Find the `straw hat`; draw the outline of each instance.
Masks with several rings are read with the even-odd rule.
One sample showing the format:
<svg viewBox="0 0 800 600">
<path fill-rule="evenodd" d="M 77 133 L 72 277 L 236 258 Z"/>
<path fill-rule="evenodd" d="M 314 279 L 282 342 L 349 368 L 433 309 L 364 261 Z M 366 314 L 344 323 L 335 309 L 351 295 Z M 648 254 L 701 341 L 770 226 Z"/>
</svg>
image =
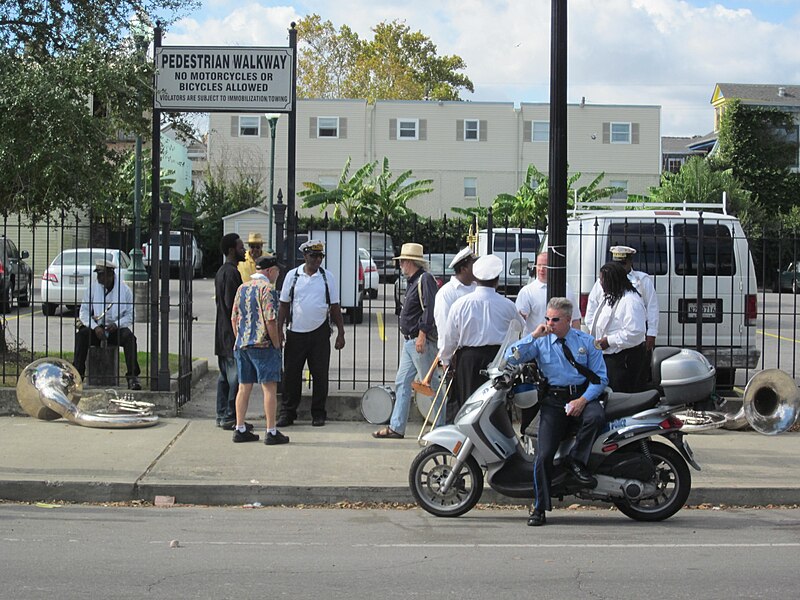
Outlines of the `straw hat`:
<svg viewBox="0 0 800 600">
<path fill-rule="evenodd" d="M 248 240 L 247 241 L 248 245 L 255 244 L 259 244 L 263 245 L 264 242 L 262 234 L 257 232 L 250 232 L 248 236 Z"/>
<path fill-rule="evenodd" d="M 395 260 L 403 260 L 401 259 L 427 262 L 423 254 L 423 245 L 416 243 L 404 243 L 402 246 L 400 255 L 392 259 Z"/>
</svg>

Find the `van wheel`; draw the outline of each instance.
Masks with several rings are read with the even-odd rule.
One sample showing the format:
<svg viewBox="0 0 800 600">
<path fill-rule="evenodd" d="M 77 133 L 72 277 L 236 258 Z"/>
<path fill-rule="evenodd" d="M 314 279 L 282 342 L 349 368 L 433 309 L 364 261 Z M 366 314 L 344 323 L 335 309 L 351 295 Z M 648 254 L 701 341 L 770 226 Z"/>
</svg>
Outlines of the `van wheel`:
<svg viewBox="0 0 800 600">
<path fill-rule="evenodd" d="M 363 304 L 355 308 L 348 309 L 348 314 L 350 322 L 354 324 L 359 324 L 363 323 L 364 314 L 363 313 Z"/>
<path fill-rule="evenodd" d="M 729 390 L 733 389 L 735 380 L 735 368 L 717 368 L 716 377 L 716 386 L 717 390 Z"/>
</svg>

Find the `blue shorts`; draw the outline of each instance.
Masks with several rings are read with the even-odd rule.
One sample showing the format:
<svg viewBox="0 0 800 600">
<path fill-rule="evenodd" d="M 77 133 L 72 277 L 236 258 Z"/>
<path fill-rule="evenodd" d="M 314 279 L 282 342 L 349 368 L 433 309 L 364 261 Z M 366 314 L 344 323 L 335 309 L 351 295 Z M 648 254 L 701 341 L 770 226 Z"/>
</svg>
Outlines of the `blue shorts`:
<svg viewBox="0 0 800 600">
<path fill-rule="evenodd" d="M 239 383 L 248 384 L 276 382 L 281 381 L 281 351 L 275 348 L 246 347 L 235 351 L 235 357 L 239 379 Z"/>
</svg>

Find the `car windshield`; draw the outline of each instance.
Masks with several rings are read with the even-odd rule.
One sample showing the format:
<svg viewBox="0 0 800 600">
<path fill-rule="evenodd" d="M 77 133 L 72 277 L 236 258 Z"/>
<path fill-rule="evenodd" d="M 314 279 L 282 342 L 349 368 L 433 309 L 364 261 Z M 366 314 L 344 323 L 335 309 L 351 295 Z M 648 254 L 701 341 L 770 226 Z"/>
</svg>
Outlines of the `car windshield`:
<svg viewBox="0 0 800 600">
<path fill-rule="evenodd" d="M 76 252 L 62 253 L 54 260 L 53 265 L 78 266 L 90 266 L 98 260 L 103 260 L 105 255 L 105 260 L 116 263 L 113 254 L 107 252 L 105 253 L 101 250 L 96 250 L 89 249 L 85 250 L 80 250 Z"/>
</svg>

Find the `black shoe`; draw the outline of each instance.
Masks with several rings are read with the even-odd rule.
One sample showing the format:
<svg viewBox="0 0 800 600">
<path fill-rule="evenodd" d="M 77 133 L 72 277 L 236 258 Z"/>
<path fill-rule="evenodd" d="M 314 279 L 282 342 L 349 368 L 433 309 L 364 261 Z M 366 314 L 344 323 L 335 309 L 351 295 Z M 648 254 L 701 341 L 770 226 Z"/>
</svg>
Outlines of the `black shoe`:
<svg viewBox="0 0 800 600">
<path fill-rule="evenodd" d="M 255 434 L 250 431 L 241 432 L 236 430 L 233 436 L 233 443 L 252 442 L 260 440 L 259 435 Z"/>
<path fill-rule="evenodd" d="M 277 445 L 289 443 L 289 437 L 283 434 L 279 431 L 276 431 L 276 433 L 272 434 L 268 432 L 265 437 L 264 443 L 267 445 Z"/>
<path fill-rule="evenodd" d="M 290 426 L 294 423 L 294 419 L 287 417 L 289 416 L 281 415 L 277 420 L 276 427 L 286 427 Z"/>
<path fill-rule="evenodd" d="M 131 390 L 140 390 L 143 388 L 142 387 L 138 378 L 138 377 L 134 376 L 128 378 L 128 389 Z"/>
<path fill-rule="evenodd" d="M 224 420 L 220 426 L 227 431 L 233 431 L 236 427 L 236 420 Z M 253 430 L 255 428 L 252 424 L 245 422 L 245 427 L 248 432 Z"/>
<path fill-rule="evenodd" d="M 325 418 L 323 417 L 313 417 L 312 419 L 312 423 L 311 423 L 313 427 L 320 427 L 325 425 Z"/>
<path fill-rule="evenodd" d="M 571 460 L 568 461 L 566 466 L 567 470 L 577 482 L 585 486 L 594 488 L 597 484 L 597 481 L 588 471 L 583 465 L 576 461 Z"/>
<path fill-rule="evenodd" d="M 530 515 L 526 525 L 531 526 L 542 526 L 546 524 L 546 516 L 544 511 L 540 511 L 534 510 Z"/>
</svg>

